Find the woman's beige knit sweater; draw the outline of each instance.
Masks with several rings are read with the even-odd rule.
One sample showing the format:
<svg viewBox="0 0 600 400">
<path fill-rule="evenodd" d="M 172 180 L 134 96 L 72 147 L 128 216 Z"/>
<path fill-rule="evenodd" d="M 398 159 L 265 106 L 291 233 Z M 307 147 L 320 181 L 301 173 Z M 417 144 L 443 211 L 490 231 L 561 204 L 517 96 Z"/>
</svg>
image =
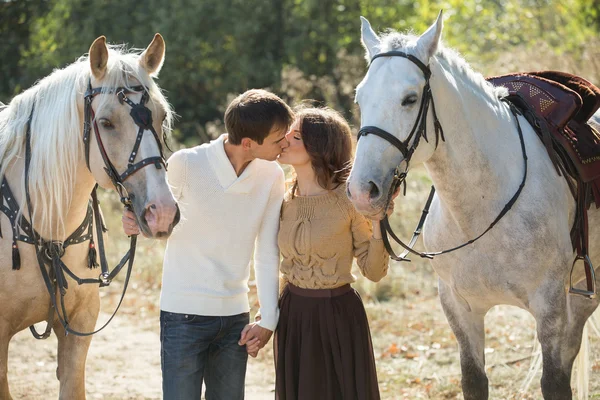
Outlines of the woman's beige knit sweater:
<svg viewBox="0 0 600 400">
<path fill-rule="evenodd" d="M 389 257 L 382 240 L 372 239 L 372 223 L 355 210 L 345 193 L 345 184 L 322 195 L 312 196 L 292 196 L 291 190 L 286 194 L 282 208 L 278 241 L 283 260 L 281 264 L 282 280 L 281 290 L 288 281 L 297 287 L 313 289 L 334 288 L 356 281 L 351 271 L 353 258 L 356 257 L 358 266 L 362 274 L 370 280 L 377 282 L 387 274 Z"/>
</svg>

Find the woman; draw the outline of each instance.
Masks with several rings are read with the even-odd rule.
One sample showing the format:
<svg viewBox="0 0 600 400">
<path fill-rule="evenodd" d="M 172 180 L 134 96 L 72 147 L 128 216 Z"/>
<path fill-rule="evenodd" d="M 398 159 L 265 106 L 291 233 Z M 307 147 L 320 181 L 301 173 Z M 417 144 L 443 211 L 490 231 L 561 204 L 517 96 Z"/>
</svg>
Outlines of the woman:
<svg viewBox="0 0 600 400">
<path fill-rule="evenodd" d="M 380 238 L 379 221 L 369 221 L 355 210 L 345 193 L 353 152 L 351 130 L 345 119 L 331 108 L 306 108 L 298 111 L 295 121 L 286 136 L 289 143 L 280 156 L 279 162 L 293 166 L 295 177 L 293 184 L 286 196 L 282 207 L 278 240 L 282 256 L 282 293 L 280 297 L 280 320 L 275 334 L 276 398 L 280 400 L 315 399 L 373 400 L 380 398 L 371 339 L 367 318 L 360 296 L 350 285 L 355 279 L 351 272 L 352 262 L 355 257 L 361 273 L 370 280 L 377 282 L 387 274 L 389 257 Z"/>
</svg>

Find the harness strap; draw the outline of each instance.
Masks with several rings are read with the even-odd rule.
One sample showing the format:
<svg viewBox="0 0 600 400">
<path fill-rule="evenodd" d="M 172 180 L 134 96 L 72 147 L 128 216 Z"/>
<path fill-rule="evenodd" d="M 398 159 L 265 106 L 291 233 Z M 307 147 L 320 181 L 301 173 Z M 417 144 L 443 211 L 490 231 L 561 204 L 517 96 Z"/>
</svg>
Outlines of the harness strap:
<svg viewBox="0 0 600 400">
<path fill-rule="evenodd" d="M 84 131 L 84 137 L 86 156 L 86 160 L 89 170 L 89 153 L 90 131 L 93 125 L 94 132 L 103 161 L 105 165 L 104 169 L 113 184 L 121 196 L 121 202 L 126 206 L 132 206 L 129 197 L 123 195 L 124 189 L 123 183 L 129 176 L 148 165 L 154 164 L 157 169 L 168 168 L 164 157 L 162 143 L 152 124 L 152 112 L 144 105 L 149 99 L 149 95 L 147 89 L 143 86 L 135 86 L 131 88 L 120 87 L 110 90 L 102 87 L 92 88 L 90 79 L 88 82 L 88 89 L 85 94 Z M 110 160 L 100 135 L 92 104 L 93 98 L 100 93 L 108 93 L 114 92 L 121 103 L 125 103 L 131 107 L 130 115 L 139 128 L 134 147 L 128 159 L 128 167 L 123 174 L 119 174 L 114 165 Z M 151 132 L 159 148 L 160 156 L 152 157 L 147 158 L 135 164 L 134 163 L 137 154 L 144 134 L 147 129 Z M 125 93 L 142 92 L 142 97 L 140 103 L 135 103 L 128 98 Z"/>
<path fill-rule="evenodd" d="M 398 238 L 391 228 L 387 214 L 380 224 L 382 237 L 385 237 L 384 244 L 391 258 L 397 261 L 411 261 L 405 257 L 410 253 L 423 258 L 431 259 L 438 255 L 449 253 L 460 249 L 468 245 L 473 243 L 490 231 L 506 214 L 516 202 L 521 192 L 525 185 L 528 171 L 528 159 L 522 131 L 518 117 L 521 113 L 513 104 L 507 103 L 511 111 L 515 117 L 524 163 L 524 172 L 522 180 L 516 192 L 489 226 L 480 234 L 476 237 L 460 245 L 444 250 L 433 252 L 420 252 L 412 248 L 422 230 L 423 225 L 436 189 L 432 186 L 428 200 L 418 225 L 408 245 Z M 398 257 L 393 251 L 387 238 L 387 233 L 401 246 L 406 250 Z M 389 205 L 391 200 L 391 194 L 386 205 L 386 210 Z"/>
<path fill-rule="evenodd" d="M 133 265 L 137 240 L 137 234 L 130 237 L 130 248 L 117 267 L 109 274 L 102 237 L 103 224 L 99 210 L 95 187 L 92 194 L 92 203 L 99 243 L 101 247 L 100 258 L 104 265 L 102 273 L 98 279 L 87 278 L 83 279 L 79 278 L 63 263 L 61 259 L 73 235 L 69 236 L 67 246 L 60 242 L 44 242 L 40 235 L 31 228 L 36 256 L 42 277 L 51 300 L 46 330 L 42 335 L 38 334 L 33 325 L 29 328 L 35 338 L 44 339 L 49 336 L 53 319 L 54 311 L 66 332 L 79 336 L 90 336 L 104 329 L 113 319 L 121 305 L 127 289 Z M 64 300 L 68 286 L 68 282 L 65 276 L 65 272 L 80 285 L 88 283 L 98 284 L 102 286 L 108 285 L 110 281 L 123 267 L 128 261 L 128 267 L 123 290 L 118 304 L 113 313 L 106 323 L 98 329 L 92 332 L 81 332 L 70 328 Z M 29 177 L 31 158 L 31 124 L 35 107 L 35 102 L 30 115 L 26 132 L 25 155 L 25 196 L 30 221 L 32 221 L 33 210 L 29 188 Z M 60 298 L 61 312 L 58 311 L 57 292 Z M 81 225 L 74 233 L 80 231 Z"/>
</svg>

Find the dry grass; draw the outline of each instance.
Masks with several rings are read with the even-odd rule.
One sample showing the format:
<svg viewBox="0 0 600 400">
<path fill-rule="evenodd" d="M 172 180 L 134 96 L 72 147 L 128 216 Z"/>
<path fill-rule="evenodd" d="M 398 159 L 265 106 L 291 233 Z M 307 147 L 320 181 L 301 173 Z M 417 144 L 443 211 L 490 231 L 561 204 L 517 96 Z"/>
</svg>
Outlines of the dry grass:
<svg viewBox="0 0 600 400">
<path fill-rule="evenodd" d="M 428 262 L 416 260 L 412 263 L 392 263 L 389 276 L 377 284 L 360 277 L 355 285 L 365 302 L 370 321 L 381 389 L 384 399 L 449 399 L 462 398 L 460 387 L 460 372 L 457 343 L 444 317 L 437 295 L 437 277 Z M 539 372 L 528 390 L 521 391 L 529 368 L 533 360 L 535 321 L 527 312 L 513 307 L 502 306 L 492 309 L 486 318 L 486 361 L 490 387 L 490 398 L 517 399 L 540 399 Z M 141 239 L 130 292 L 127 296 L 121 314 L 128 315 L 135 321 L 153 319 L 158 315 L 158 293 L 160 289 L 161 264 L 164 244 Z M 392 222 L 403 237 L 409 237 L 420 215 L 420 208 L 427 195 L 430 183 L 423 169 L 412 171 L 406 199 L 399 198 Z M 269 348 L 250 364 L 254 371 L 260 371 L 249 383 L 249 390 L 269 392 L 273 387 L 272 352 Z M 128 244 L 120 235 L 119 204 L 112 203 L 105 193 L 103 205 L 111 235 L 111 258 L 115 261 Z M 600 370 L 600 350 L 597 336 L 591 333 L 592 367 L 594 372 Z M 108 312 L 116 300 L 120 287 L 115 286 L 104 292 L 103 310 Z M 590 390 L 594 398 L 600 398 L 600 379 L 592 372 Z M 256 312 L 257 303 L 255 287 L 250 285 L 250 298 Z"/>
</svg>

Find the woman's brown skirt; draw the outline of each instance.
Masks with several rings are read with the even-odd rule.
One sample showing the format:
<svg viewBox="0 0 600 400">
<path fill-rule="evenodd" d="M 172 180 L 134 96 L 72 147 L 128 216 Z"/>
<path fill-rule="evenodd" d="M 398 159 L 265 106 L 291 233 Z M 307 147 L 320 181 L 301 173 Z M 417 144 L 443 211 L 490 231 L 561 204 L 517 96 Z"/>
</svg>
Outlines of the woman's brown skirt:
<svg viewBox="0 0 600 400">
<path fill-rule="evenodd" d="M 371 338 L 366 313 L 359 294 L 349 285 L 330 290 L 324 289 L 315 290 L 298 288 L 288 283 L 279 300 L 280 314 L 278 327 L 275 333 L 276 400 L 376 400 L 380 399 Z"/>
</svg>

